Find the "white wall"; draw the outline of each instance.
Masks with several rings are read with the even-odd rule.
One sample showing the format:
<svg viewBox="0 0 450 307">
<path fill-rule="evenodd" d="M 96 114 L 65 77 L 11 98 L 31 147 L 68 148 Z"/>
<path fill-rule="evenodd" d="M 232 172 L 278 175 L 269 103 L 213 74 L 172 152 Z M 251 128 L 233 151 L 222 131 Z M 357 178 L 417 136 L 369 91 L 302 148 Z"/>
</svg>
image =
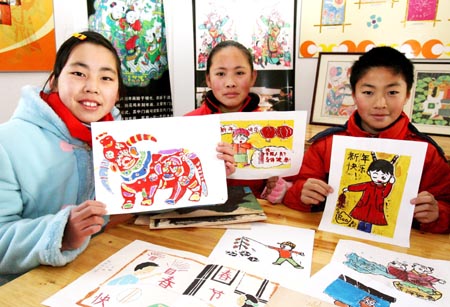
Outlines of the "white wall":
<svg viewBox="0 0 450 307">
<path fill-rule="evenodd" d="M 195 95 L 194 72 L 194 50 L 192 0 L 164 0 L 166 14 L 168 49 L 173 105 L 175 116 L 181 116 L 192 109 Z M 73 33 L 87 29 L 87 11 L 86 0 L 53 0 L 54 6 L 54 14 L 57 48 L 61 45 L 64 40 Z M 20 89 L 23 85 L 32 84 L 42 87 L 47 77 L 49 72 L 40 72 L 36 73 L 0 73 L 0 123 L 8 120 L 17 105 L 20 95 Z M 295 81 L 295 104 L 297 110 L 310 110 L 313 93 L 317 59 L 299 59 L 295 57 L 296 62 Z M 300 13 L 298 8 L 297 29 L 300 23 Z M 301 1 L 297 1 L 297 6 L 301 7 Z M 296 45 L 298 49 L 298 34 Z"/>
</svg>

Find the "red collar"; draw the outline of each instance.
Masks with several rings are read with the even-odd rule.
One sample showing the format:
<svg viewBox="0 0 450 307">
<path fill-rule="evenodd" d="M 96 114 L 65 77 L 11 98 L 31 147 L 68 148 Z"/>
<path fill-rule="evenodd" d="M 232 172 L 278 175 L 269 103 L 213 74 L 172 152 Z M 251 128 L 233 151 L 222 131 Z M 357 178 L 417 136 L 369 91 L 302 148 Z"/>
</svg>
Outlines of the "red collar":
<svg viewBox="0 0 450 307">
<path fill-rule="evenodd" d="M 48 94 L 41 91 L 40 96 L 43 100 L 47 102 L 48 104 L 63 121 L 67 127 L 72 137 L 79 139 L 85 142 L 92 147 L 92 137 L 90 129 L 77 119 L 67 107 L 62 102 L 57 92 L 52 92 Z M 98 121 L 112 121 L 113 118 L 110 112 Z"/>
</svg>

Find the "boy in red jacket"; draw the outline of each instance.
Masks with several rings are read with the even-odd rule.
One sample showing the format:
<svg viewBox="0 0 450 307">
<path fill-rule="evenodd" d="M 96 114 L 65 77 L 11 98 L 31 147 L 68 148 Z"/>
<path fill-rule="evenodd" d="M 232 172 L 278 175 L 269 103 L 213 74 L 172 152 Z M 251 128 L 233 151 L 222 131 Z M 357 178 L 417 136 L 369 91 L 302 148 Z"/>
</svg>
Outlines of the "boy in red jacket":
<svg viewBox="0 0 450 307">
<path fill-rule="evenodd" d="M 420 132 L 411 124 L 407 115 L 403 112 L 403 108 L 410 98 L 412 86 L 414 82 L 414 66 L 402 53 L 390 47 L 375 47 L 363 55 L 354 63 L 351 71 L 350 82 L 352 89 L 352 95 L 357 108 L 344 126 L 333 127 L 319 133 L 310 140 L 312 144 L 305 154 L 299 174 L 294 178 L 292 186 L 280 178 L 275 186 L 268 187 L 269 200 L 281 200 L 288 207 L 302 211 L 323 211 L 327 195 L 333 192 L 333 188 L 327 182 L 329 173 L 333 135 L 340 135 L 360 137 L 381 138 L 427 142 L 428 144 L 418 195 L 409 201 L 415 206 L 414 213 L 413 227 L 424 231 L 436 233 L 450 233 L 450 167 L 441 148 L 428 136 Z"/>
</svg>

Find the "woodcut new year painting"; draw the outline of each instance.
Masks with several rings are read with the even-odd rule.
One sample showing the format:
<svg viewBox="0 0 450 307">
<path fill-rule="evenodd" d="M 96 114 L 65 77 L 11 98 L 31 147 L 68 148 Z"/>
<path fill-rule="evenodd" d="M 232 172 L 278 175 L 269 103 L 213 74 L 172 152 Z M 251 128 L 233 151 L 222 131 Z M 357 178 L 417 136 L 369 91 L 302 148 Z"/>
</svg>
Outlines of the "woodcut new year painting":
<svg viewBox="0 0 450 307">
<path fill-rule="evenodd" d="M 369 138 L 360 138 L 341 136 L 334 136 L 333 143 L 329 183 L 335 191 L 327 198 L 324 215 L 319 228 L 344 234 L 405 246 L 409 246 L 409 236 L 414 208 L 409 201 L 417 195 L 427 143 L 422 142 Z"/>
</svg>

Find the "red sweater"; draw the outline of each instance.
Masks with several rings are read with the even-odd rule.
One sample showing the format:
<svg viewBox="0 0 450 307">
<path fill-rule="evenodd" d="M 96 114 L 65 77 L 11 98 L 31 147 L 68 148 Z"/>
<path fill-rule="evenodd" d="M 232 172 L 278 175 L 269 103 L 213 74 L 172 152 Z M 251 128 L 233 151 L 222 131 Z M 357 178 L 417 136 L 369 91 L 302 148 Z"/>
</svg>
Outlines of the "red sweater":
<svg viewBox="0 0 450 307">
<path fill-rule="evenodd" d="M 419 133 L 415 127 L 410 124 L 409 119 L 404 112 L 395 123 L 375 137 L 382 138 L 428 142 L 428 145 L 419 188 L 419 192 L 426 191 L 433 194 L 439 205 L 439 218 L 435 222 L 419 225 L 420 229 L 424 231 L 438 233 L 450 233 L 450 167 L 445 158 L 442 151 L 437 145 L 431 144 L 432 140 L 423 134 Z M 304 183 L 309 178 L 316 178 L 327 182 L 330 168 L 332 140 L 334 134 L 339 135 L 362 137 L 374 137 L 361 129 L 358 123 L 361 120 L 356 110 L 349 119 L 345 126 L 340 128 L 330 128 L 320 133 L 313 138 L 313 142 L 305 154 L 301 168 L 295 179 L 293 186 L 287 191 L 283 201 L 285 205 L 291 208 L 302 211 L 312 211 L 323 210 L 324 203 L 318 206 L 310 206 L 301 202 L 300 198 Z"/>
<path fill-rule="evenodd" d="M 220 103 L 215 97 L 212 92 L 213 91 L 208 91 L 205 100 L 200 107 L 184 115 L 187 116 L 195 116 L 202 115 L 217 114 L 222 113 L 219 107 Z M 264 180 L 248 180 L 228 179 L 227 182 L 228 186 L 249 186 L 253 193 L 257 198 L 260 198 L 262 192 L 265 187 L 266 181 Z M 238 112 L 260 112 L 259 104 L 260 100 L 258 95 L 250 92 L 246 99 L 241 108 Z"/>
</svg>

